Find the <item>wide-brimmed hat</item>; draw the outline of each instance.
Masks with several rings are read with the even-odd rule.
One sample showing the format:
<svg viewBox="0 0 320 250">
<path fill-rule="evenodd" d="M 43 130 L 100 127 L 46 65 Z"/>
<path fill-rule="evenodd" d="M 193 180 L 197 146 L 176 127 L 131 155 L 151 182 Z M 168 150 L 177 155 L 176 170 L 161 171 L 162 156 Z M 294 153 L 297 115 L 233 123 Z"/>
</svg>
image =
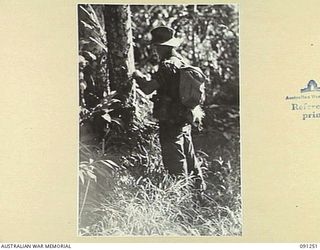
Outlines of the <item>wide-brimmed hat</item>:
<svg viewBox="0 0 320 250">
<path fill-rule="evenodd" d="M 183 39 L 181 39 L 174 37 L 174 33 L 175 33 L 173 29 L 165 26 L 161 26 L 151 30 L 152 39 L 150 42 L 150 44 L 157 45 L 162 45 L 166 46 L 177 47 L 181 44 L 182 40 Z"/>
</svg>

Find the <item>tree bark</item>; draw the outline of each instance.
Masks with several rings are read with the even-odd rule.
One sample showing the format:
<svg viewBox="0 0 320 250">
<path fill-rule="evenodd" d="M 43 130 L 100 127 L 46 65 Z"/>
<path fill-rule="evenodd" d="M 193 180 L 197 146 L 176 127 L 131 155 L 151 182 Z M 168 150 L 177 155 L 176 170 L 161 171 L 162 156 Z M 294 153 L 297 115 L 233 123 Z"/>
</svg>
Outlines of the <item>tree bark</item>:
<svg viewBox="0 0 320 250">
<path fill-rule="evenodd" d="M 134 70 L 134 63 L 133 42 L 131 22 L 131 13 L 129 5 L 106 5 L 104 11 L 105 27 L 106 33 L 108 54 L 107 57 L 107 70 L 109 77 L 110 89 L 117 92 L 116 98 L 120 100 L 122 104 L 122 108 L 115 111 L 114 115 L 116 115 L 122 120 L 124 127 L 123 126 L 125 134 L 130 131 L 135 114 L 135 98 L 136 94 L 135 87 L 131 78 L 131 76 Z"/>
<path fill-rule="evenodd" d="M 134 63 L 133 44 L 132 37 L 131 18 L 131 14 L 129 5 L 106 5 L 104 13 L 105 21 L 105 27 L 107 40 L 108 56 L 108 66 L 110 85 L 111 90 L 116 90 L 118 93 L 118 97 L 127 104 L 134 98 L 132 91 L 133 85 L 130 77 L 134 70 Z"/>
</svg>

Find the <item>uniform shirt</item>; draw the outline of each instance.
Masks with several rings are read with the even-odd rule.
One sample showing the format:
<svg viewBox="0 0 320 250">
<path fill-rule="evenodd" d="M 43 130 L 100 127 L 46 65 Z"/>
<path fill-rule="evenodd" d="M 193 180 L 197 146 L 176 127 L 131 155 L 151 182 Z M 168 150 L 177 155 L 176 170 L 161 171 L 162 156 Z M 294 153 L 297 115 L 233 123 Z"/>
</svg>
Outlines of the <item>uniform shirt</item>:
<svg viewBox="0 0 320 250">
<path fill-rule="evenodd" d="M 159 67 L 157 72 L 153 75 L 153 79 L 157 80 L 160 86 L 157 91 L 157 95 L 153 98 L 154 102 L 154 113 L 155 117 L 162 121 L 166 121 L 170 123 L 186 123 L 185 115 L 187 111 L 186 107 L 182 105 L 180 100 L 179 91 L 180 78 L 179 69 L 185 62 L 179 54 L 173 50 L 171 54 L 169 55 L 159 63 Z"/>
<path fill-rule="evenodd" d="M 159 67 L 157 72 L 154 74 L 153 78 L 157 80 L 160 86 L 157 92 L 160 97 L 165 96 L 171 98 L 173 102 L 179 102 L 179 82 L 180 78 L 179 73 L 179 68 L 184 64 L 183 60 L 179 54 L 173 50 L 171 54 L 169 55 L 159 63 Z"/>
</svg>

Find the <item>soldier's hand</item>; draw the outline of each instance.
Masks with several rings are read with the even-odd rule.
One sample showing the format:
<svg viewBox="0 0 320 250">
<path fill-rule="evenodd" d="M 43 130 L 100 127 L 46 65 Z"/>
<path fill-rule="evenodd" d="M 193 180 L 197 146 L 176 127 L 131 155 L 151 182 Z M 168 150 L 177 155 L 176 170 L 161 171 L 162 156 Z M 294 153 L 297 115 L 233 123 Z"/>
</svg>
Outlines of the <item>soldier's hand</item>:
<svg viewBox="0 0 320 250">
<path fill-rule="evenodd" d="M 132 75 L 134 79 L 144 79 L 145 77 L 145 76 L 141 71 L 137 70 L 135 70 Z"/>
</svg>

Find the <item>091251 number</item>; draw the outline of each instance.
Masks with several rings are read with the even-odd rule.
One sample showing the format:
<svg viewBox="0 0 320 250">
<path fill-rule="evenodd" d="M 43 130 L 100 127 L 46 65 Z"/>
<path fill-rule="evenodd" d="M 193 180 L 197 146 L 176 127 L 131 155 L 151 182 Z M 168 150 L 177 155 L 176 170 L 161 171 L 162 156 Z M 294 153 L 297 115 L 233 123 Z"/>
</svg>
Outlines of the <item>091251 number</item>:
<svg viewBox="0 0 320 250">
<path fill-rule="evenodd" d="M 317 249 L 317 244 L 313 243 L 302 243 L 298 245 L 300 246 L 299 247 L 302 249 Z"/>
</svg>

